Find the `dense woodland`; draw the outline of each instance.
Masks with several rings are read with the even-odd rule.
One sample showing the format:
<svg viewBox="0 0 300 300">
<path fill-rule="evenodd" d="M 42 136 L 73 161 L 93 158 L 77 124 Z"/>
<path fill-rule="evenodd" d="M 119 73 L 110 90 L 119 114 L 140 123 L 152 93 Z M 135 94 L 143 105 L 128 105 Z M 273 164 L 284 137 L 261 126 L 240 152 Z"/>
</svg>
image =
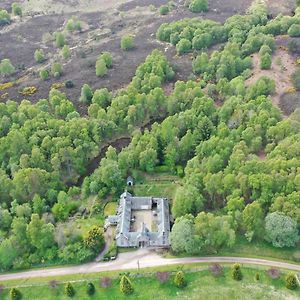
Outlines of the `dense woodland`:
<svg viewBox="0 0 300 300">
<path fill-rule="evenodd" d="M 215 253 L 224 246 L 234 246 L 237 236 L 245 235 L 249 243 L 265 239 L 275 247 L 294 247 L 299 245 L 300 213 L 300 121 L 296 115 L 284 119 L 279 109 L 273 105 L 270 95 L 275 92 L 275 82 L 270 78 L 262 77 L 249 87 L 244 82 L 251 74 L 252 63 L 251 54 L 259 51 L 261 58 L 261 68 L 268 68 L 271 56 L 276 47 L 275 36 L 285 34 L 295 36 L 300 35 L 300 7 L 293 16 L 280 16 L 268 20 L 267 7 L 256 0 L 245 16 L 237 15 L 230 18 L 223 24 L 199 18 L 188 19 L 161 25 L 157 32 L 157 40 L 173 44 L 180 56 L 192 52 L 195 56 L 192 62 L 195 79 L 175 82 L 173 91 L 167 95 L 163 89 L 169 81 L 174 81 L 175 72 L 161 51 L 154 50 L 138 68 L 131 82 L 125 89 L 115 92 L 104 89 L 93 91 L 87 84 L 82 87 L 81 101 L 89 105 L 88 116 L 80 116 L 71 102 L 59 90 L 51 89 L 48 99 L 42 99 L 35 104 L 25 100 L 19 104 L 11 100 L 0 104 L 0 178 L 0 270 L 24 268 L 37 264 L 59 262 L 66 263 L 87 261 L 96 256 L 103 245 L 103 237 L 100 228 L 93 228 L 86 234 L 68 227 L 66 222 L 76 214 L 84 215 L 86 209 L 81 200 L 97 195 L 101 199 L 112 196 L 115 200 L 125 187 L 125 177 L 134 170 L 156 173 L 158 166 L 183 178 L 172 204 L 172 214 L 176 219 L 171 235 L 173 252 L 193 254 Z M 131 136 L 131 143 L 119 153 L 110 146 L 95 172 L 84 179 L 80 187 L 76 182 L 86 172 L 89 162 L 97 156 L 102 146 L 122 136 Z M 152 120 L 156 121 L 150 129 L 140 130 Z M 210 47 L 221 44 L 220 50 L 210 51 Z"/>
</svg>

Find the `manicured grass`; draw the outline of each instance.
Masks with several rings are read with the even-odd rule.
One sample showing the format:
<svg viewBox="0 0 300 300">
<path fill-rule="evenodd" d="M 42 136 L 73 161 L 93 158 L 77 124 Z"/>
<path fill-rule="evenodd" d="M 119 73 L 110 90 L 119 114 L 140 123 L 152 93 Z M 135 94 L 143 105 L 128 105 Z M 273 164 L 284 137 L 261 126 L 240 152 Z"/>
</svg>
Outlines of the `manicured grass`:
<svg viewBox="0 0 300 300">
<path fill-rule="evenodd" d="M 109 299 L 113 300 L 120 299 L 160 299 L 164 300 L 179 299 L 190 299 L 194 300 L 203 299 L 222 299 L 226 300 L 239 299 L 297 299 L 300 297 L 300 287 L 295 291 L 290 291 L 284 287 L 284 274 L 278 279 L 271 279 L 264 270 L 242 267 L 242 271 L 244 276 L 243 280 L 239 282 L 235 281 L 231 278 L 231 273 L 230 268 L 226 267 L 222 276 L 214 277 L 206 270 L 194 272 L 186 273 L 186 278 L 189 285 L 181 290 L 173 286 L 173 275 L 165 284 L 160 284 L 156 278 L 154 273 L 146 277 L 132 278 L 135 290 L 133 294 L 127 297 L 123 296 L 119 290 L 119 284 L 117 278 L 113 280 L 111 287 L 105 289 L 100 287 L 99 280 L 92 280 L 96 287 L 96 294 L 92 297 L 87 296 L 86 291 L 86 285 L 88 281 L 85 282 L 73 283 L 76 291 L 76 295 L 73 299 Z M 69 299 L 64 293 L 64 285 L 60 284 L 57 288 L 51 288 L 47 285 L 43 286 L 20 288 L 24 298 L 29 300 L 40 299 L 46 300 L 63 299 Z M 8 299 L 8 293 L 10 291 L 6 288 L 1 296 L 4 299 Z M 257 282 L 254 278 L 256 273 L 260 273 L 260 280 Z"/>
<path fill-rule="evenodd" d="M 266 242 L 267 241 L 262 241 L 250 243 L 243 237 L 239 237 L 236 242 L 235 246 L 231 249 L 223 249 L 216 255 L 225 256 L 231 256 L 250 257 L 270 259 L 277 260 L 281 260 L 290 261 L 297 264 L 297 260 L 292 256 L 300 249 L 296 247 L 292 248 L 276 248 L 272 246 L 273 245 Z"/>
<path fill-rule="evenodd" d="M 118 204 L 117 202 L 109 202 L 105 205 L 104 212 L 104 216 L 106 217 L 110 215 L 115 215 L 117 210 Z"/>
</svg>

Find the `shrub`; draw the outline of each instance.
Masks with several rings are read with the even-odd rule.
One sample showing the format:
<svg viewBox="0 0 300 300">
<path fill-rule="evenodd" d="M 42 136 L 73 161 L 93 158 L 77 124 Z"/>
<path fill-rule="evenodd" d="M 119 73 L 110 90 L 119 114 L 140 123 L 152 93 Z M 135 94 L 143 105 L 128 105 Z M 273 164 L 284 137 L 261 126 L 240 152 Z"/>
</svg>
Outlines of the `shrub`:
<svg viewBox="0 0 300 300">
<path fill-rule="evenodd" d="M 12 11 L 13 15 L 18 16 L 22 16 L 22 10 L 21 6 L 17 3 L 13 3 L 12 6 Z"/>
<path fill-rule="evenodd" d="M 86 289 L 87 294 L 91 296 L 95 294 L 95 287 L 93 283 L 91 282 L 90 281 L 87 285 L 87 291 Z"/>
<path fill-rule="evenodd" d="M 129 50 L 133 49 L 134 47 L 134 37 L 131 35 L 126 35 L 122 37 L 121 42 L 121 49 L 126 51 Z"/>
<path fill-rule="evenodd" d="M 288 273 L 285 278 L 285 284 L 287 288 L 293 290 L 297 288 L 297 281 L 296 277 L 294 273 Z"/>
<path fill-rule="evenodd" d="M 274 279 L 278 279 L 280 276 L 280 271 L 278 269 L 274 268 L 271 268 L 267 270 L 267 273 L 270 278 Z"/>
<path fill-rule="evenodd" d="M 271 55 L 272 53 L 272 49 L 267 45 L 263 45 L 260 49 L 259 53 L 260 55 L 261 56 L 262 56 L 267 53 Z"/>
<path fill-rule="evenodd" d="M 166 5 L 162 5 L 159 10 L 161 15 L 165 15 L 169 13 L 169 7 Z"/>
<path fill-rule="evenodd" d="M 258 281 L 260 280 L 260 275 L 261 274 L 257 273 L 255 275 L 255 280 Z"/>
<path fill-rule="evenodd" d="M 60 77 L 62 72 L 62 68 L 60 63 L 54 63 L 51 67 L 51 71 L 52 75 L 56 78 L 59 78 Z"/>
<path fill-rule="evenodd" d="M 0 26 L 1 26 L 5 25 L 10 24 L 11 20 L 10 16 L 6 10 L 2 9 L 0 9 Z"/>
<path fill-rule="evenodd" d="M 175 276 L 174 281 L 175 286 L 179 288 L 182 288 L 186 286 L 186 281 L 184 275 L 185 274 L 181 271 L 178 271 Z"/>
<path fill-rule="evenodd" d="M 103 247 L 105 242 L 104 241 L 103 232 L 102 228 L 95 226 L 90 230 L 89 230 L 87 235 L 84 240 L 86 247 L 92 250 L 96 253 L 98 253 Z"/>
<path fill-rule="evenodd" d="M 272 62 L 271 55 L 267 53 L 265 53 L 262 57 L 261 55 L 260 68 L 263 70 L 270 69 Z"/>
<path fill-rule="evenodd" d="M 189 10 L 195 13 L 201 12 L 205 12 L 208 11 L 208 0 L 192 0 L 189 5 Z"/>
<path fill-rule="evenodd" d="M 223 270 L 221 265 L 219 264 L 211 264 L 213 265 L 209 266 L 209 271 L 210 271 L 212 275 L 216 277 L 221 275 Z"/>
<path fill-rule="evenodd" d="M 179 55 L 184 54 L 182 53 L 186 53 L 191 50 L 192 46 L 191 42 L 187 39 L 183 38 L 185 39 L 181 39 L 178 43 L 177 42 L 176 49 Z"/>
<path fill-rule="evenodd" d="M 73 81 L 69 80 L 68 79 L 65 83 L 65 87 L 68 88 L 73 88 L 74 86 L 74 85 Z"/>
<path fill-rule="evenodd" d="M 112 279 L 109 277 L 102 277 L 100 280 L 100 285 L 102 288 L 106 288 L 110 287 L 112 283 Z"/>
<path fill-rule="evenodd" d="M 37 49 L 34 54 L 34 58 L 36 62 L 41 63 L 45 61 L 45 55 L 43 49 Z"/>
<path fill-rule="evenodd" d="M 61 32 L 56 32 L 55 35 L 55 41 L 56 47 L 60 48 L 64 48 L 63 47 L 65 44 L 65 37 L 63 33 Z"/>
<path fill-rule="evenodd" d="M 14 83 L 12 82 L 5 82 L 7 83 L 0 84 L 0 91 L 7 89 L 8 89 L 14 86 Z"/>
<path fill-rule="evenodd" d="M 10 291 L 10 299 L 13 300 L 18 300 L 22 299 L 22 294 L 18 289 L 14 288 L 13 287 Z"/>
<path fill-rule="evenodd" d="M 80 102 L 82 102 L 88 104 L 91 102 L 93 96 L 93 92 L 89 85 L 88 84 L 84 84 L 82 87 L 81 91 Z"/>
<path fill-rule="evenodd" d="M 105 51 L 107 52 L 103 52 L 98 58 L 99 59 L 103 59 L 105 63 L 107 68 L 111 68 L 113 63 L 112 56 L 109 52 Z"/>
<path fill-rule="evenodd" d="M 3 59 L 0 63 L 0 74 L 5 76 L 10 75 L 15 72 L 15 68 L 14 67 L 9 59 Z"/>
<path fill-rule="evenodd" d="M 72 284 L 70 282 L 66 284 L 65 287 L 65 294 L 69 297 L 71 298 L 75 296 L 75 292 L 76 293 L 74 288 Z"/>
<path fill-rule="evenodd" d="M 288 34 L 292 37 L 299 37 L 300 35 L 300 24 L 292 24 L 288 31 Z"/>
<path fill-rule="evenodd" d="M 42 80 L 47 80 L 49 78 L 49 74 L 48 70 L 44 69 L 42 69 L 41 71 L 40 69 L 39 75 Z"/>
<path fill-rule="evenodd" d="M 238 281 L 242 280 L 243 276 L 241 271 L 240 264 L 237 264 L 237 263 L 233 265 L 232 270 L 232 277 L 233 279 Z"/>
<path fill-rule="evenodd" d="M 125 295 L 129 295 L 133 293 L 134 289 L 132 284 L 129 278 L 125 275 L 124 274 L 121 278 L 120 283 L 120 291 Z"/>
<path fill-rule="evenodd" d="M 169 272 L 158 272 L 157 271 L 156 276 L 160 283 L 164 283 L 164 282 L 168 281 L 168 280 L 170 276 Z"/>
<path fill-rule="evenodd" d="M 95 65 L 96 71 L 96 76 L 101 77 L 102 77 L 107 74 L 107 67 L 105 62 L 104 59 L 98 59 L 96 62 L 96 67 Z"/>
<path fill-rule="evenodd" d="M 37 92 L 37 88 L 33 86 L 29 86 L 31 87 L 25 87 L 20 91 L 18 92 L 22 95 L 25 96 L 29 96 L 35 94 Z"/>
<path fill-rule="evenodd" d="M 70 49 L 68 45 L 64 45 L 61 51 L 61 53 L 62 57 L 66 60 L 71 57 L 71 54 Z"/>
</svg>

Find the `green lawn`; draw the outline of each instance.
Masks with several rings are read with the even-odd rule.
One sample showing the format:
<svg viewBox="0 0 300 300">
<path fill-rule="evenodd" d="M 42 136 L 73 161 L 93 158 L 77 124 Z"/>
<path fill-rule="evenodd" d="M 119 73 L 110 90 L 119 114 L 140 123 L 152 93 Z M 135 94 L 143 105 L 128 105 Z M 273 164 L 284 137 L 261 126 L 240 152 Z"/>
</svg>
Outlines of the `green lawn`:
<svg viewBox="0 0 300 300">
<path fill-rule="evenodd" d="M 110 215 L 115 215 L 117 211 L 118 203 L 116 202 L 109 202 L 105 205 L 104 212 L 104 216 L 106 217 Z"/>
<path fill-rule="evenodd" d="M 73 299 L 109 299 L 113 300 L 120 299 L 140 299 L 144 300 L 151 299 L 167 300 L 176 299 L 189 299 L 193 300 L 204 299 L 220 299 L 224 300 L 243 299 L 299 299 L 300 295 L 300 287 L 295 291 L 290 291 L 284 287 L 284 274 L 278 279 L 271 279 L 263 269 L 256 270 L 251 268 L 241 267 L 244 277 L 241 282 L 236 282 L 231 278 L 230 269 L 226 267 L 223 276 L 215 278 L 206 270 L 188 273 L 185 275 L 188 283 L 187 287 L 182 290 L 175 288 L 173 284 L 173 277 L 171 277 L 167 283 L 160 284 L 154 275 L 146 277 L 136 278 L 132 279 L 134 285 L 135 291 L 131 296 L 125 297 L 120 293 L 119 288 L 118 279 L 114 279 L 111 287 L 105 289 L 100 287 L 99 280 L 93 280 L 97 291 L 93 297 L 88 297 L 85 292 L 86 282 L 74 283 L 76 291 L 76 295 Z M 20 288 L 25 299 L 31 300 L 40 299 L 46 300 L 63 299 L 71 299 L 64 295 L 64 285 L 60 285 L 55 289 L 45 286 Z M 9 290 L 5 289 L 0 299 L 8 299 L 8 294 Z M 260 278 L 259 283 L 255 281 L 254 277 L 256 273 L 260 273 Z"/>
</svg>

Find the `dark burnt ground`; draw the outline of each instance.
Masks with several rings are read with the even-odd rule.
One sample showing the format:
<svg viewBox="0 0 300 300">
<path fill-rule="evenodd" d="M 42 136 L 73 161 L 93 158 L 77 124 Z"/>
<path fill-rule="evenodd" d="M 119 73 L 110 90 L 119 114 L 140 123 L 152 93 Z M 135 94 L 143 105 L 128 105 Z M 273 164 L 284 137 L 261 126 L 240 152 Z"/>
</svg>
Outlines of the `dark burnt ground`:
<svg viewBox="0 0 300 300">
<path fill-rule="evenodd" d="M 128 85 L 135 73 L 137 66 L 141 64 L 152 50 L 158 48 L 164 52 L 178 74 L 176 79 L 185 80 L 192 76 L 192 69 L 191 62 L 192 54 L 179 57 L 176 54 L 175 47 L 157 41 L 155 35 L 158 28 L 162 23 L 175 21 L 187 17 L 202 17 L 216 21 L 223 22 L 229 17 L 238 13 L 243 14 L 252 0 L 242 0 L 237 2 L 233 0 L 223 1 L 219 0 L 211 1 L 210 11 L 204 14 L 193 14 L 181 5 L 165 16 L 161 16 L 156 12 L 151 12 L 148 6 L 152 4 L 158 6 L 168 1 L 144 0 L 139 1 L 135 0 L 120 6 L 119 11 L 87 13 L 77 13 L 78 18 L 87 23 L 88 27 L 83 33 L 70 35 L 67 40 L 72 50 L 72 58 L 67 62 L 62 61 L 63 67 L 63 76 L 59 79 L 51 78 L 44 82 L 39 79 L 38 74 L 39 68 L 49 65 L 58 54 L 58 50 L 53 46 L 53 42 L 44 43 L 42 40 L 43 34 L 47 32 L 51 33 L 62 29 L 64 23 L 72 15 L 48 15 L 36 16 L 0 35 L 0 58 L 10 58 L 13 64 L 20 67 L 24 64 L 25 71 L 20 70 L 12 77 L 1 81 L 12 81 L 27 75 L 23 83 L 0 93 L 8 92 L 10 98 L 20 102 L 23 98 L 18 92 L 23 86 L 35 86 L 39 89 L 36 94 L 28 97 L 30 101 L 34 102 L 42 98 L 47 98 L 51 84 L 68 80 L 72 80 L 75 86 L 71 89 L 61 88 L 75 105 L 82 115 L 86 114 L 87 106 L 78 103 L 81 87 L 84 83 L 88 83 L 93 89 L 105 87 L 114 91 Z M 99 79 L 95 74 L 95 62 L 98 55 L 104 51 L 110 51 L 113 57 L 114 64 L 105 77 Z M 131 51 L 121 51 L 120 46 L 120 37 L 126 33 L 136 33 L 135 43 L 136 47 Z M 34 51 L 38 48 L 44 48 L 51 58 L 43 65 L 38 65 L 33 59 Z M 136 9 L 137 5 L 146 7 L 141 11 Z"/>
<path fill-rule="evenodd" d="M 280 109 L 282 110 L 285 115 L 289 115 L 294 112 L 297 108 L 300 108 L 300 92 L 295 92 L 297 93 L 287 93 L 281 96 L 280 102 L 279 105 Z"/>
</svg>

